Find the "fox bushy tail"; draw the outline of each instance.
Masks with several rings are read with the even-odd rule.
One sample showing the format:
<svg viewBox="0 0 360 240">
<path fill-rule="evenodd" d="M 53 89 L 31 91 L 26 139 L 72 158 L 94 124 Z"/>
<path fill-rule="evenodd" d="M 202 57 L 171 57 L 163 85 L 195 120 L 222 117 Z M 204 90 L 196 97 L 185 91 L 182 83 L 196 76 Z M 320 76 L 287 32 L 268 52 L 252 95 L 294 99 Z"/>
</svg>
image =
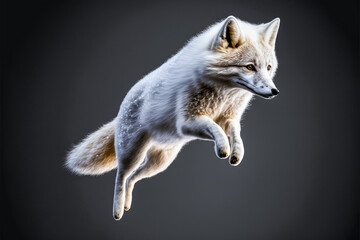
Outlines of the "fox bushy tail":
<svg viewBox="0 0 360 240">
<path fill-rule="evenodd" d="M 91 175 L 97 175 L 102 174 L 111 170 L 117 167 L 117 163 L 115 155 L 114 142 L 114 137 L 116 121 L 116 117 L 114 120 L 104 125 L 96 131 L 87 136 L 84 140 L 77 145 L 68 153 L 66 161 L 66 167 L 72 171 L 78 174 Z"/>
</svg>

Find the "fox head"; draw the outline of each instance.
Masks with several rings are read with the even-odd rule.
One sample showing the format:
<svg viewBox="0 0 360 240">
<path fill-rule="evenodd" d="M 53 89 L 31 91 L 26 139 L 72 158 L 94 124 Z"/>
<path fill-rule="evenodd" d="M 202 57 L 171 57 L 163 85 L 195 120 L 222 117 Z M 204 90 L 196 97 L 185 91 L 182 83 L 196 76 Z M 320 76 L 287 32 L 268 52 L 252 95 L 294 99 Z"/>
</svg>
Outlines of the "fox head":
<svg viewBox="0 0 360 240">
<path fill-rule="evenodd" d="M 215 79 L 231 86 L 245 89 L 255 94 L 264 98 L 272 98 L 277 95 L 279 91 L 272 80 L 275 74 L 278 64 L 275 54 L 275 43 L 281 19 L 277 18 L 267 24 L 255 25 L 242 21 L 232 16 L 230 16 L 221 23 L 221 29 L 217 34 L 211 45 L 211 51 L 215 52 L 215 59 L 206 69 L 207 74 Z"/>
</svg>

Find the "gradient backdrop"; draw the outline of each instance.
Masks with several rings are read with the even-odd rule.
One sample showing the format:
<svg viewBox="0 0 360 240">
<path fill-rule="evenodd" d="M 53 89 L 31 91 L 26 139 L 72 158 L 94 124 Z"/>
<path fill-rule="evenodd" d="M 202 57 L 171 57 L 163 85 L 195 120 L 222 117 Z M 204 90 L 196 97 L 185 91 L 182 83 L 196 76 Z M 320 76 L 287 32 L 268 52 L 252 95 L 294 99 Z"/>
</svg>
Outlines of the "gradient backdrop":
<svg viewBox="0 0 360 240">
<path fill-rule="evenodd" d="M 1 235 L 4 239 L 264 239 L 359 239 L 359 50 L 359 1 L 197 1 L 120 2 L 8 1 L 2 3 L 1 130 Z M 183 46 L 191 37 L 213 23 L 231 14 L 254 23 L 268 22 L 276 17 L 282 18 L 276 49 L 280 65 L 275 80 L 281 94 L 271 101 L 256 98 L 242 120 L 245 156 L 241 165 L 232 168 L 226 161 L 215 158 L 212 143 L 196 141 L 186 146 L 167 171 L 155 177 L 138 183 L 135 189 L 133 207 L 119 223 L 112 219 L 112 205 L 115 171 L 96 177 L 72 175 L 63 166 L 66 152 L 86 135 L 116 116 L 121 102 L 128 90 L 143 76 L 160 65 Z"/>
</svg>

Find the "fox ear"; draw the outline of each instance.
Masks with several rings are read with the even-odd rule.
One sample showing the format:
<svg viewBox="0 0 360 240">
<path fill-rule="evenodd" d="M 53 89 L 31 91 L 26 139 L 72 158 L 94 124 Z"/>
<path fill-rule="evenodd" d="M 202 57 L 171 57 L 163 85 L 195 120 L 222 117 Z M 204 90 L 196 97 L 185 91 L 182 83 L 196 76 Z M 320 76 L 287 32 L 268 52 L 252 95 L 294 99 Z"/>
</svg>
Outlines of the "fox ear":
<svg viewBox="0 0 360 240">
<path fill-rule="evenodd" d="M 220 31 L 217 35 L 212 44 L 211 49 L 213 50 L 218 47 L 222 47 L 225 48 L 229 47 L 234 48 L 238 47 L 241 43 L 242 42 L 240 29 L 239 26 L 238 21 L 234 16 L 230 16 L 225 19 L 225 20 L 223 25 Z"/>
<path fill-rule="evenodd" d="M 280 18 L 276 18 L 270 22 L 266 24 L 265 23 L 265 27 L 263 31 L 265 43 L 266 41 L 270 46 L 275 47 L 275 44 L 278 31 L 280 24 Z"/>
</svg>

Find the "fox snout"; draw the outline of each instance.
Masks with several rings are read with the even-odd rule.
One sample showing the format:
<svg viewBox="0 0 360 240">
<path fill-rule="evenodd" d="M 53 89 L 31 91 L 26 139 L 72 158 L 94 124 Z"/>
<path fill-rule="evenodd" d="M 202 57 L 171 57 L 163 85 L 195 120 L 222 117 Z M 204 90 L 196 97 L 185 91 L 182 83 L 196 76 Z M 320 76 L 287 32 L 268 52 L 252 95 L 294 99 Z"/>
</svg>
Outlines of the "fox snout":
<svg viewBox="0 0 360 240">
<path fill-rule="evenodd" d="M 280 93 L 279 89 L 277 89 L 275 85 L 274 86 L 270 86 L 266 88 L 268 89 L 263 90 L 264 88 L 259 89 L 261 90 L 256 91 L 258 89 L 255 89 L 257 96 L 258 94 L 261 98 L 262 97 L 266 99 L 270 99 L 275 97 Z"/>
<path fill-rule="evenodd" d="M 279 94 L 280 92 L 277 88 L 272 81 L 268 80 L 269 81 L 261 81 L 255 82 L 250 79 L 240 78 L 235 79 L 235 81 L 238 85 L 238 86 L 251 92 L 256 95 L 266 99 L 269 99 L 273 98 Z"/>
<path fill-rule="evenodd" d="M 267 94 L 261 93 L 257 93 L 255 94 L 265 99 L 271 99 L 278 95 L 279 94 L 279 90 L 275 88 L 273 88 L 272 90 L 271 88 L 271 93 Z"/>
<path fill-rule="evenodd" d="M 266 99 L 271 99 L 278 95 L 281 92 L 275 87 L 274 87 L 270 89 L 269 93 L 265 93 L 261 91 L 257 92 L 256 91 L 256 95 L 257 95 Z"/>
<path fill-rule="evenodd" d="M 281 92 L 275 87 L 273 88 L 271 88 L 271 92 L 268 94 L 261 93 L 257 93 L 257 95 L 266 99 L 271 99 L 278 95 Z"/>
</svg>

